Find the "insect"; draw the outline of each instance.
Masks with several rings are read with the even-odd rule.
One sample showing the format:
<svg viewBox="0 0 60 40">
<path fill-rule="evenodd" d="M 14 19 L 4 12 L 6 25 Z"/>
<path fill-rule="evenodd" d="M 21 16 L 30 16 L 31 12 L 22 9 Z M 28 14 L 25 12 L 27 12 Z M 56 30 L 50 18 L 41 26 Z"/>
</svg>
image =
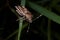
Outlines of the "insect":
<svg viewBox="0 0 60 40">
<path fill-rule="evenodd" d="M 23 17 L 23 19 L 24 19 L 30 23 L 33 23 L 31 22 L 37 19 L 43 15 L 39 15 L 36 19 L 32 20 L 33 16 L 30 11 L 26 10 L 28 9 L 23 6 L 18 6 L 20 5 L 16 6 L 15 5 L 16 11 L 19 15 Z M 28 33 L 29 31 L 29 26 L 27 31 Z M 30 24 L 29 23 L 29 25 L 30 25 Z"/>
<path fill-rule="evenodd" d="M 18 6 L 20 5 L 16 6 L 15 5 L 16 11 L 19 15 L 23 17 L 23 19 L 24 19 L 30 23 L 32 23 L 32 20 L 33 16 L 30 11 L 29 11 L 23 6 Z"/>
</svg>

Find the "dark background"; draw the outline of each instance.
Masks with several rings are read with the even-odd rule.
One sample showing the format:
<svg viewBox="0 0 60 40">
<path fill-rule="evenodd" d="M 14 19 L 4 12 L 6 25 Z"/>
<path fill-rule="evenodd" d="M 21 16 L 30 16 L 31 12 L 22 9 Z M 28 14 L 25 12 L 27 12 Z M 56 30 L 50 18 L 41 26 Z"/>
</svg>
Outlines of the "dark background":
<svg viewBox="0 0 60 40">
<path fill-rule="evenodd" d="M 19 18 L 10 10 L 9 6 L 10 6 L 15 9 L 14 7 L 15 5 L 19 5 L 20 4 L 20 1 L 19 0 L 0 0 L 0 40 L 5 40 L 10 34 L 13 33 L 15 30 L 18 29 L 18 21 L 16 21 Z M 22 34 L 21 34 L 21 40 L 47 40 L 49 38 L 47 37 L 47 31 L 48 31 L 48 18 L 45 17 L 45 16 L 43 16 L 39 18 L 31 23 L 30 26 L 29 32 L 27 32 L 27 27 L 22 30 Z M 51 10 L 53 12 L 60 16 L 59 8 L 58 8 L 60 6 L 60 2 L 59 1 L 58 2 L 56 1 L 56 5 L 54 6 L 51 5 L 52 0 L 46 0 L 46 1 L 45 0 L 30 0 L 31 2 L 34 2 L 44 7 L 47 7 L 47 9 L 51 7 Z M 60 28 L 59 29 L 60 25 L 52 21 L 51 21 L 51 25 L 50 25 L 51 26 L 50 29 L 51 29 L 51 40 L 58 40 L 60 38 Z M 25 6 L 33 13 L 33 15 L 36 15 L 36 16 L 40 14 L 34 14 L 36 12 L 28 7 L 28 5 Z M 9 39 L 8 40 L 16 40 L 15 38 L 16 38 L 16 36 L 17 34 L 13 36 Z M 42 27 L 43 29 L 42 29 L 43 31 L 40 30 L 41 27 L 40 27 L 42 25 Z M 38 2 L 38 1 L 41 1 L 41 2 Z M 8 5 L 10 5 L 8 6 Z M 57 7 L 55 8 L 55 7 Z M 44 21 L 42 22 L 42 21 Z M 41 24 L 41 23 L 43 23 Z M 38 2 L 38 3 L 37 2 Z M 35 17 L 36 18 L 36 17 Z M 58 37 L 57 37 L 58 36 Z"/>
</svg>

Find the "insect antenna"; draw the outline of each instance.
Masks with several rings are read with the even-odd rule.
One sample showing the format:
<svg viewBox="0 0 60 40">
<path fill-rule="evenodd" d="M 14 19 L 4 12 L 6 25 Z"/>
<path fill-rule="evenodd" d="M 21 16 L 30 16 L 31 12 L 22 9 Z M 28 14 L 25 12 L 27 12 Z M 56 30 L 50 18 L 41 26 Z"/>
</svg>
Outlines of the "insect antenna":
<svg viewBox="0 0 60 40">
<path fill-rule="evenodd" d="M 43 15 L 40 15 L 34 19 L 33 20 L 32 22 L 36 20 L 42 16 Z"/>
<path fill-rule="evenodd" d="M 27 30 L 27 34 L 29 32 L 31 23 L 29 23 Z M 32 22 L 36 20 L 42 16 L 43 15 L 39 15 L 39 16 L 32 21 Z"/>
</svg>

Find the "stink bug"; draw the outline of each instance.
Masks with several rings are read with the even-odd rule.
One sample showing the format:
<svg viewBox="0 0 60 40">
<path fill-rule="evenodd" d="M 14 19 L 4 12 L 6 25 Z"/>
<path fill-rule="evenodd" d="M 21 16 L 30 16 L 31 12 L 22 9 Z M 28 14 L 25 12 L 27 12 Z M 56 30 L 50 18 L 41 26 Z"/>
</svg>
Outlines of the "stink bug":
<svg viewBox="0 0 60 40">
<path fill-rule="evenodd" d="M 27 21 L 30 23 L 32 22 L 33 15 L 32 15 L 30 11 L 29 11 L 23 6 L 15 6 L 16 10 L 17 13 L 21 16 Z"/>
</svg>

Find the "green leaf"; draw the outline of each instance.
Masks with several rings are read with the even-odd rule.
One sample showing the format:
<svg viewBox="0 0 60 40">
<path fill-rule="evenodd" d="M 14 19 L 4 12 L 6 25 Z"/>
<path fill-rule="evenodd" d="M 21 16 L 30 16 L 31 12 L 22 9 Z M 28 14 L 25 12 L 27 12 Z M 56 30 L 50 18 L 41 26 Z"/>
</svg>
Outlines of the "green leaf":
<svg viewBox="0 0 60 40">
<path fill-rule="evenodd" d="M 56 14 L 42 7 L 41 6 L 31 2 L 28 2 L 29 6 L 33 9 L 39 13 L 40 13 L 45 16 L 54 21 L 55 21 L 55 22 L 60 24 L 60 16 L 59 16 Z"/>
</svg>

